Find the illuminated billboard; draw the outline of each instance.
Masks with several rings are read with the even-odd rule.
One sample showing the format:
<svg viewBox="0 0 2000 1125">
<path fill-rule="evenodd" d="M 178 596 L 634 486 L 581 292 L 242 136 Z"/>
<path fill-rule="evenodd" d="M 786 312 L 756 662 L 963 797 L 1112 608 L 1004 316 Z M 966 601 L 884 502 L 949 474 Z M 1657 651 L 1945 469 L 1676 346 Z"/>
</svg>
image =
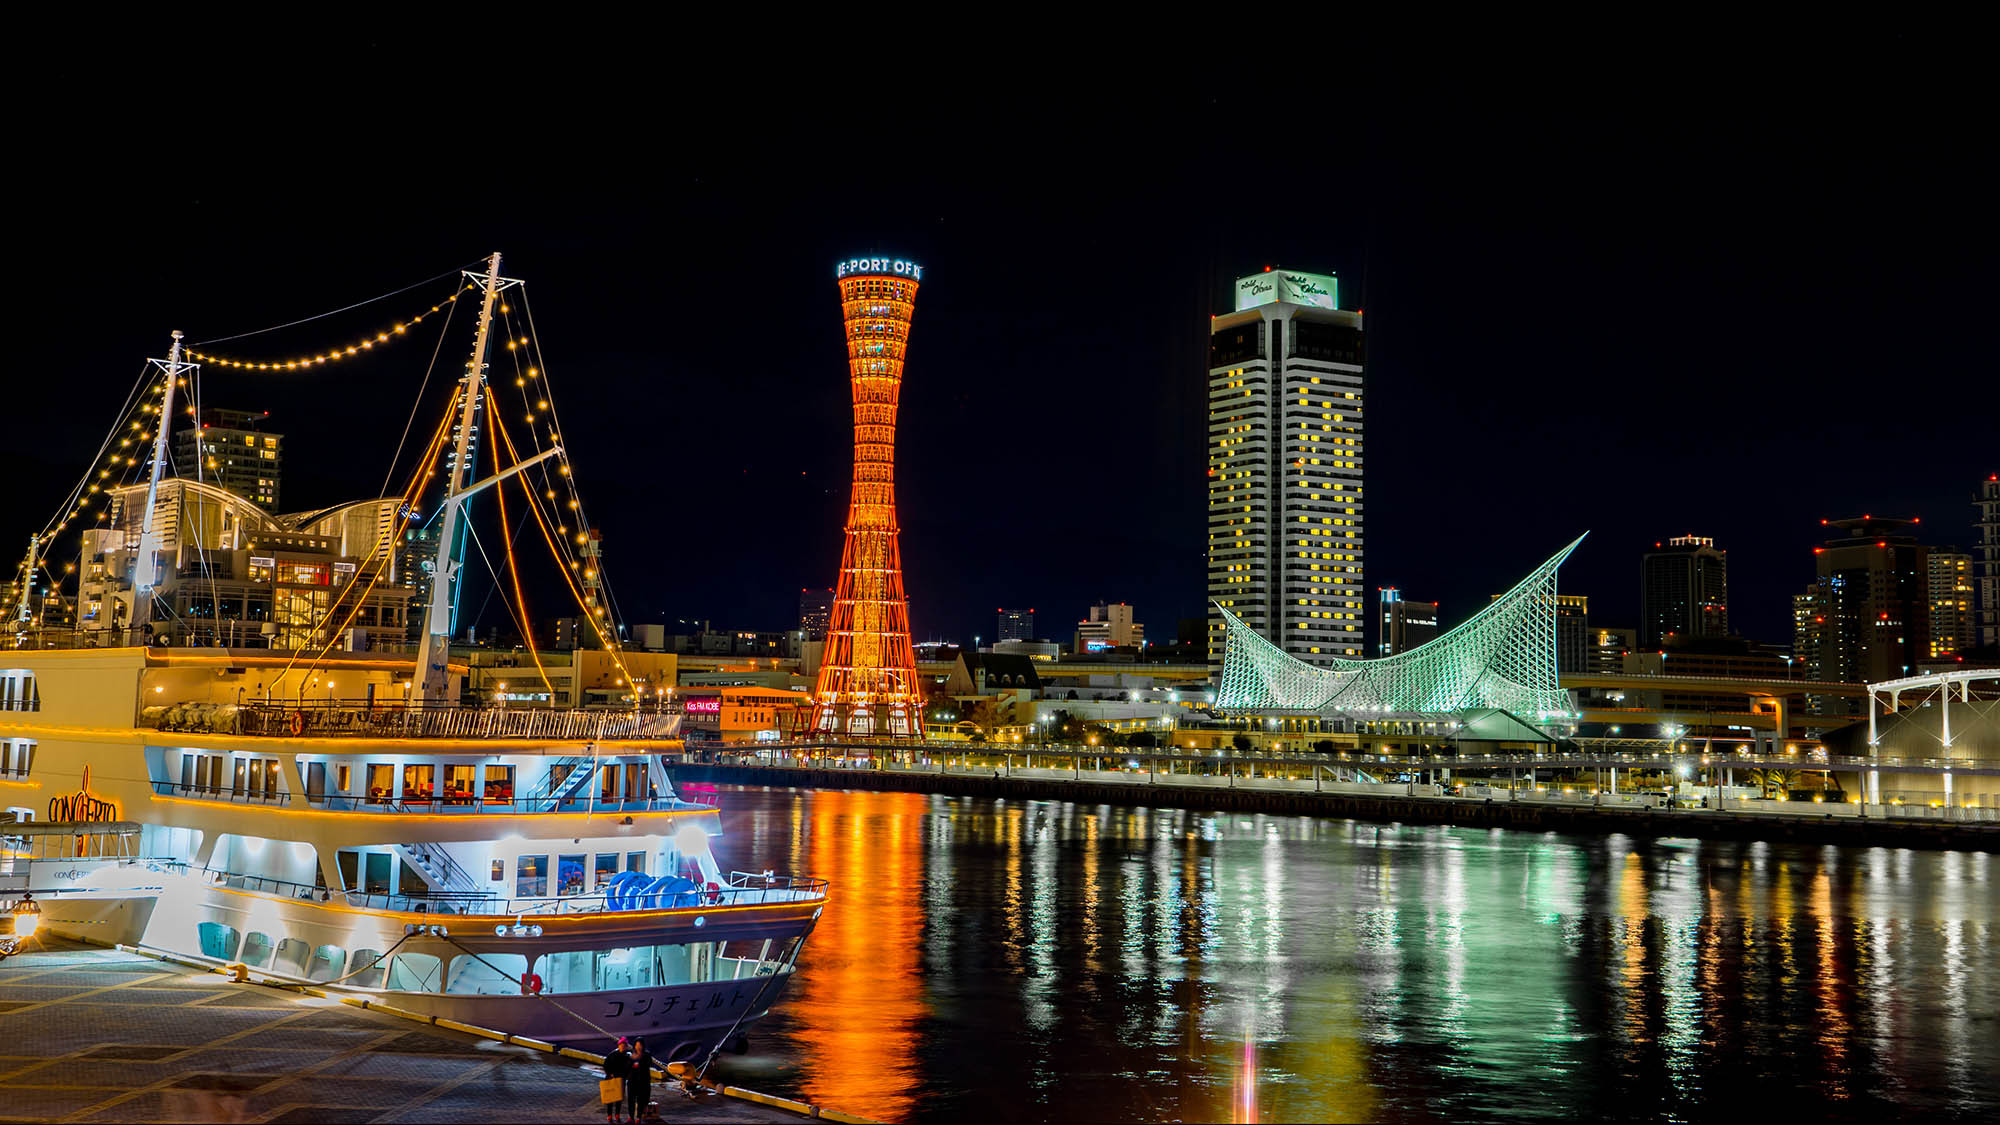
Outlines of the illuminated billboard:
<svg viewBox="0 0 2000 1125">
<path fill-rule="evenodd" d="M 1274 302 L 1285 302 L 1328 309 L 1338 309 L 1338 281 L 1334 276 L 1293 271 L 1272 270 L 1237 280 L 1235 310 L 1240 311 Z"/>
</svg>

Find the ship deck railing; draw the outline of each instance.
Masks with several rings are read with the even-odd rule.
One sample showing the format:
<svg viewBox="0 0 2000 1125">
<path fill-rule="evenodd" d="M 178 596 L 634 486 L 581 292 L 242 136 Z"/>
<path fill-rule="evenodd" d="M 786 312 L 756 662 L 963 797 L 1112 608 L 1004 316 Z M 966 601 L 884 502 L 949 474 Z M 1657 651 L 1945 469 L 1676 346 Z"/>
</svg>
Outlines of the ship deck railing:
<svg viewBox="0 0 2000 1125">
<path fill-rule="evenodd" d="M 660 901 L 644 907 L 611 907 L 605 893 L 558 896 L 511 896 L 473 892 L 437 892 L 417 894 L 355 890 L 344 891 L 263 876 L 226 872 L 174 862 L 165 866 L 200 877 L 217 886 L 309 901 L 327 902 L 338 901 L 350 907 L 393 912 L 494 918 L 584 914 L 624 914 L 635 910 L 707 906 L 721 907 L 803 902 L 825 897 L 829 883 L 824 879 L 763 873 L 732 872 L 718 889 L 657 896 Z"/>
<path fill-rule="evenodd" d="M 425 705 L 401 702 L 334 701 L 195 703 L 149 708 L 141 722 L 165 730 L 292 738 L 499 739 L 566 741 L 636 740 L 678 740 L 683 716 L 679 711 L 590 708 L 557 708 Z"/>
<path fill-rule="evenodd" d="M 717 808 L 714 800 L 685 800 L 672 797 L 606 799 L 593 790 L 567 797 L 528 795 L 499 799 L 470 796 L 449 796 L 427 799 L 404 797 L 361 797 L 343 794 L 307 794 L 306 807 L 317 810 L 354 812 L 363 815 L 491 816 L 560 813 L 587 814 L 613 814 L 668 811 L 713 812 Z M 157 795 L 239 805 L 290 806 L 293 795 L 289 790 L 247 789 L 156 781 L 151 786 Z"/>
</svg>

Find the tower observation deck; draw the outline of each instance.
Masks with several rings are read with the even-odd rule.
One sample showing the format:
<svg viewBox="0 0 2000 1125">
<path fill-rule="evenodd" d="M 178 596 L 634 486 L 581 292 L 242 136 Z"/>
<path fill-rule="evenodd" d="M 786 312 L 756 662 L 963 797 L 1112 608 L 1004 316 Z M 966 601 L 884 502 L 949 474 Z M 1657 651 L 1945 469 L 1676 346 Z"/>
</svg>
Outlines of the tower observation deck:
<svg viewBox="0 0 2000 1125">
<path fill-rule="evenodd" d="M 852 386 L 854 441 L 852 489 L 841 563 L 824 651 L 812 701 L 811 730 L 825 735 L 915 737 L 922 733 L 922 700 L 910 636 L 907 599 L 902 579 L 894 486 L 896 415 L 921 266 L 905 260 L 876 257 L 851 259 L 837 265 Z"/>
</svg>

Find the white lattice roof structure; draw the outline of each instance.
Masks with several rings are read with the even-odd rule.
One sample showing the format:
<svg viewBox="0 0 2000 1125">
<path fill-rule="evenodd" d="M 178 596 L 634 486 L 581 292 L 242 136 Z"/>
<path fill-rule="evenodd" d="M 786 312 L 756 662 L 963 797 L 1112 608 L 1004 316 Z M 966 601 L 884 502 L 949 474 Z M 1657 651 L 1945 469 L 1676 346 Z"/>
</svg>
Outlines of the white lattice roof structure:
<svg viewBox="0 0 2000 1125">
<path fill-rule="evenodd" d="M 1324 668 L 1295 659 L 1223 608 L 1226 642 L 1218 707 L 1230 711 L 1275 715 L 1300 714 L 1361 719 L 1454 715 L 1471 709 L 1497 708 L 1536 723 L 1569 715 L 1569 699 L 1559 684 L 1556 635 L 1558 567 L 1584 539 L 1581 535 L 1488 606 L 1451 631 L 1407 652 L 1372 660 L 1337 659 Z"/>
</svg>

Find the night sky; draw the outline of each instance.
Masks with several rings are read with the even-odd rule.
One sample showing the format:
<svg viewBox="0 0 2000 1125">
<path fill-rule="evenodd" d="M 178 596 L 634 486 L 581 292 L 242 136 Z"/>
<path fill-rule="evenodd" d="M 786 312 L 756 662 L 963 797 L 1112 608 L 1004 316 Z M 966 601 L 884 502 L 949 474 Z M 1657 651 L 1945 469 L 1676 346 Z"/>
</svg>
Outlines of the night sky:
<svg viewBox="0 0 2000 1125">
<path fill-rule="evenodd" d="M 1565 591 L 1591 595 L 1593 624 L 1637 624 L 1639 553 L 1671 534 L 1711 534 L 1730 554 L 1733 622 L 1753 638 L 1790 642 L 1789 597 L 1808 580 L 1822 516 L 1919 515 L 1931 543 L 1968 543 L 1973 484 L 2000 467 L 1990 310 L 1995 245 L 1985 95 L 1947 52 L 1885 32 L 1872 40 L 1711 54 L 1450 65 L 1398 40 L 1344 71 L 1331 109 L 1280 77 L 1197 85 L 1091 80 L 927 91 L 877 121 L 834 98 L 831 78 L 788 86 L 688 72 L 610 93 L 581 83 L 527 83 L 479 114 L 444 76 L 409 79 L 414 48 L 363 47 L 338 81 L 248 86 L 197 68 L 89 133 L 47 120 L 22 125 L 17 177 L 10 422 L 0 523 L 19 546 L 80 474 L 145 358 L 164 354 L 170 328 L 201 341 L 318 314 L 503 251 L 506 275 L 526 279 L 557 402 L 625 620 L 792 628 L 799 589 L 833 582 L 849 482 L 848 390 L 833 262 L 872 252 L 925 264 L 901 414 L 898 481 L 906 578 L 917 639 L 991 637 L 994 607 L 1035 607 L 1043 636 L 1064 639 L 1093 599 L 1129 600 L 1156 640 L 1203 611 L 1205 328 L 1235 276 L 1273 265 L 1339 274 L 1343 307 L 1364 307 L 1368 332 L 1367 587 L 1396 584 L 1457 622 L 1577 533 L 1593 532 L 1562 576 Z M 364 360 L 313 375 L 204 374 L 208 404 L 266 410 L 285 439 L 287 511 L 376 494 L 430 356 L 428 334 Z M 267 359 L 350 341 L 449 291 L 447 282 L 215 351 Z M 470 344 L 469 317 L 455 322 L 424 409 L 431 418 Z M 545 577 L 530 598 L 538 618 L 562 611 Z"/>
</svg>

